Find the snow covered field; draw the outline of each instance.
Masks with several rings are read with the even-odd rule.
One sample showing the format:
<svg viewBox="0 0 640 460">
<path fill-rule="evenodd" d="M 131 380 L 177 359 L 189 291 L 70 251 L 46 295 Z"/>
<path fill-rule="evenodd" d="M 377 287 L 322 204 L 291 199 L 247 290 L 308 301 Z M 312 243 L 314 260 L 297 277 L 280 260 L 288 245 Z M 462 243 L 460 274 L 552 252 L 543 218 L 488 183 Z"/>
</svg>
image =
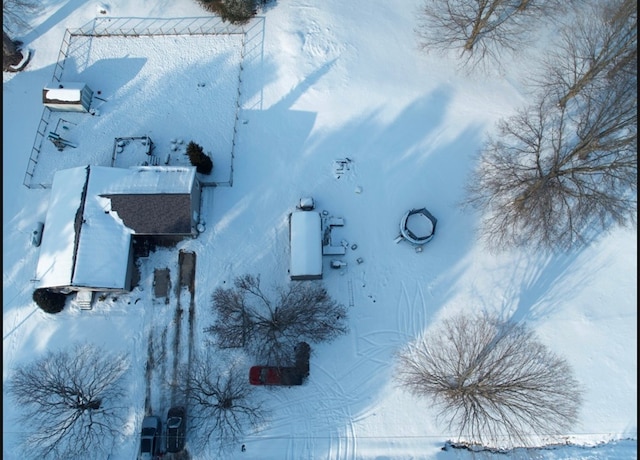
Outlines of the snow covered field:
<svg viewBox="0 0 640 460">
<path fill-rule="evenodd" d="M 68 306 L 58 315 L 45 315 L 32 301 L 39 250 L 30 245 L 30 231 L 47 214 L 48 189 L 22 185 L 42 113 L 42 88 L 51 82 L 65 30 L 81 27 L 98 15 L 95 3 L 74 0 L 47 2 L 28 30 L 15 37 L 35 52 L 25 72 L 3 75 L 3 382 L 15 368 L 53 350 L 84 341 L 129 354 L 131 362 L 127 378 L 129 417 L 122 429 L 123 441 L 113 446 L 112 459 L 135 459 L 145 403 L 163 418 L 176 396 L 165 384 L 192 353 L 203 353 L 211 337 L 202 330 L 215 321 L 210 306 L 213 291 L 243 274 L 260 275 L 264 287 L 289 283 L 289 234 L 287 217 L 301 197 L 313 196 L 318 210 L 344 219 L 344 226 L 334 228 L 333 239 L 348 245 L 344 256 L 323 256 L 324 284 L 334 298 L 348 307 L 350 332 L 332 342 L 313 345 L 307 384 L 290 388 L 255 388 L 256 396 L 264 400 L 270 414 L 263 426 L 224 451 L 224 459 L 431 459 L 505 458 L 499 454 L 441 450 L 456 435 L 437 422 L 429 402 L 409 395 L 393 381 L 396 351 L 443 318 L 459 311 L 493 310 L 529 324 L 549 348 L 569 361 L 586 392 L 578 426 L 556 442 L 581 445 L 513 453 L 510 458 L 637 459 L 637 230 L 617 229 L 575 252 L 547 255 L 520 249 L 493 255 L 476 240 L 476 216 L 459 209 L 463 187 L 484 134 L 493 131 L 495 122 L 527 102 L 526 76 L 534 64 L 522 58 L 501 74 L 462 74 L 452 62 L 418 52 L 414 32 L 419 1 L 390 2 L 281 0 L 273 3 L 239 35 L 93 38 L 77 48 L 61 74 L 67 81 L 83 80 L 104 97 L 97 115 L 72 115 L 79 122 L 66 132 L 79 146 L 59 152 L 47 140 L 32 182 L 46 185 L 55 170 L 85 164 L 110 165 L 116 137 L 149 135 L 162 158 L 171 151 L 171 139 L 194 140 L 213 154 L 215 187 L 204 187 L 201 210 L 206 229 L 198 238 L 152 252 L 140 265 L 140 284 L 130 293 L 96 300 L 91 311 Z M 132 2 L 116 0 L 108 5 L 108 17 L 199 17 L 208 15 L 192 0 Z M 420 254 L 407 242 L 395 243 L 401 219 L 409 209 L 427 207 L 438 219 L 436 234 Z M 18 440 L 28 428 L 14 423 L 18 410 L 5 390 L 3 394 L 3 459 L 22 459 Z M 194 291 L 184 285 L 179 264 L 179 251 L 196 253 Z M 169 268 L 169 302 L 154 297 L 154 271 Z M 187 447 L 193 459 L 219 459 L 218 452 L 192 450 L 187 435 Z M 346 168 L 335 160 L 350 158 Z M 331 269 L 335 258 L 345 264 Z M 246 371 L 255 363 L 247 356 Z"/>
</svg>

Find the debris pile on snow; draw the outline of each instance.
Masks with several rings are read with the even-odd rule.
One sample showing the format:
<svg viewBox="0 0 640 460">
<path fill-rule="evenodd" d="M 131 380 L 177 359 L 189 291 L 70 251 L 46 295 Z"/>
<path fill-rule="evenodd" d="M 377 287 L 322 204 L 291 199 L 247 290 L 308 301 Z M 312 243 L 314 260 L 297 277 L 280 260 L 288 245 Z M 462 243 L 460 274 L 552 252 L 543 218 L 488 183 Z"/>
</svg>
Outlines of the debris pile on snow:
<svg viewBox="0 0 640 460">
<path fill-rule="evenodd" d="M 344 174 L 351 169 L 350 165 L 353 161 L 349 158 L 335 159 L 333 164 L 334 170 L 334 176 L 337 180 Z"/>
</svg>

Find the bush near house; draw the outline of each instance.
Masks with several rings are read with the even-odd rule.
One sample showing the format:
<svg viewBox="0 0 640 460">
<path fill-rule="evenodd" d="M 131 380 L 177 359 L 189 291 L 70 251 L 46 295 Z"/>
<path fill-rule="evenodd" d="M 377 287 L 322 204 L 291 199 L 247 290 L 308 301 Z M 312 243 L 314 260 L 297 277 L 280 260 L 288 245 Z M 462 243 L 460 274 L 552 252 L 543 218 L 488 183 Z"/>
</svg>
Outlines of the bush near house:
<svg viewBox="0 0 640 460">
<path fill-rule="evenodd" d="M 195 142 L 190 141 L 187 147 L 186 152 L 192 165 L 196 167 L 197 172 L 203 174 L 210 174 L 213 168 L 213 163 L 210 157 L 204 153 L 203 148 Z"/>
<path fill-rule="evenodd" d="M 60 293 L 51 291 L 48 289 L 41 288 L 35 290 L 32 297 L 35 303 L 44 311 L 48 313 L 53 314 L 61 312 L 65 305 L 67 295 Z"/>
</svg>

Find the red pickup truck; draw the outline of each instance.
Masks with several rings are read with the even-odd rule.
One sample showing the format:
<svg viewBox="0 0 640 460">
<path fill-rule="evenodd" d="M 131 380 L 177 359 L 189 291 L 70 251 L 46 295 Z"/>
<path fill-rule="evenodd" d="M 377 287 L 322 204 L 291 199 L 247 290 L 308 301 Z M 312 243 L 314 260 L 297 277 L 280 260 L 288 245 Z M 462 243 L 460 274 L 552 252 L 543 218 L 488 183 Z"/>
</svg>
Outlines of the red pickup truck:
<svg viewBox="0 0 640 460">
<path fill-rule="evenodd" d="M 285 385 L 283 386 L 300 385 L 303 383 L 303 375 L 294 367 L 255 366 L 254 366 L 250 368 L 249 378 L 250 384 L 255 385 Z"/>
<path fill-rule="evenodd" d="M 301 342 L 296 347 L 296 355 L 295 366 L 291 367 L 265 366 L 254 366 L 250 368 L 249 377 L 250 384 L 255 385 L 280 385 L 285 386 L 302 385 L 309 372 L 309 364 L 310 348 L 307 343 Z"/>
</svg>

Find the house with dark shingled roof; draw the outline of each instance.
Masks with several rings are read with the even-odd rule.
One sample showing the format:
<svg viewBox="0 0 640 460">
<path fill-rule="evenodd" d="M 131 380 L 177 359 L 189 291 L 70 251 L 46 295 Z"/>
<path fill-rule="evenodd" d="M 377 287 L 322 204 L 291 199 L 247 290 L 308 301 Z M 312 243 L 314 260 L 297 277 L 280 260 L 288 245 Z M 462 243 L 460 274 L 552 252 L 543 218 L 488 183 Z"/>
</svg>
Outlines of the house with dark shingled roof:
<svg viewBox="0 0 640 460">
<path fill-rule="evenodd" d="M 89 291 L 125 292 L 131 291 L 134 268 L 134 239 L 150 238 L 173 242 L 186 238 L 197 237 L 200 210 L 201 186 L 197 178 L 195 167 L 157 166 L 138 166 L 126 169 L 90 165 L 57 171 L 52 184 L 49 206 L 46 216 L 36 273 L 39 288 L 47 288 L 58 292 Z"/>
</svg>

